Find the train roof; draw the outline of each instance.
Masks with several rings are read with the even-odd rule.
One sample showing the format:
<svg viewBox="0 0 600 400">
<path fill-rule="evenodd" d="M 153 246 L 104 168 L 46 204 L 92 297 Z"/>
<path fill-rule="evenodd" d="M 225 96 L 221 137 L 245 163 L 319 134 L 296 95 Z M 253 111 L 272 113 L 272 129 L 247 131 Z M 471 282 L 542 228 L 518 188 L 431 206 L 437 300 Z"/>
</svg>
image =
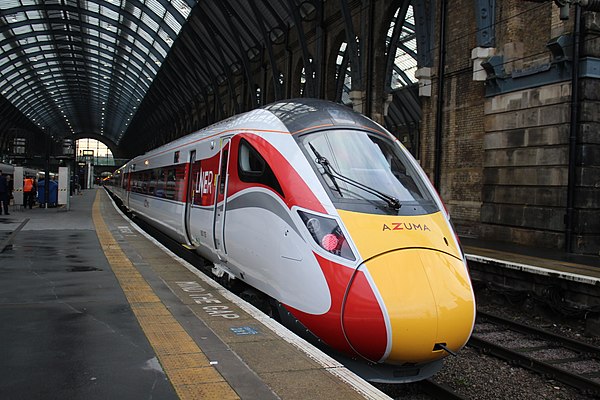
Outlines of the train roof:
<svg viewBox="0 0 600 400">
<path fill-rule="evenodd" d="M 349 107 L 345 105 L 325 100 L 304 98 L 296 98 L 277 102 L 267 105 L 261 108 L 274 114 L 286 127 L 292 133 L 306 130 L 311 127 L 326 126 L 355 126 L 377 131 L 384 131 L 384 129 L 373 121 Z"/>
<path fill-rule="evenodd" d="M 244 113 L 233 116 L 197 131 L 181 137 L 173 141 L 139 155 L 135 158 L 149 156 L 176 148 L 186 143 L 208 137 L 221 132 L 242 128 L 263 130 L 266 126 L 270 132 L 283 132 L 296 133 L 314 128 L 328 126 L 358 127 L 380 132 L 386 131 L 372 120 L 344 105 L 325 100 L 305 98 L 298 98 L 279 101 Z"/>
</svg>

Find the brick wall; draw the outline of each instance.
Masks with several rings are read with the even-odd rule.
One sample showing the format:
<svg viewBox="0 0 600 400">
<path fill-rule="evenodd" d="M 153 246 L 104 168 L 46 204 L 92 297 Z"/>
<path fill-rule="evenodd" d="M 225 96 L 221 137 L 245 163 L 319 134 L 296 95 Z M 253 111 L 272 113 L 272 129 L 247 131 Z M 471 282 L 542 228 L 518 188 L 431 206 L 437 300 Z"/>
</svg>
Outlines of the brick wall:
<svg viewBox="0 0 600 400">
<path fill-rule="evenodd" d="M 571 81 L 546 83 L 542 77 L 539 85 L 520 90 L 512 89 L 491 97 L 485 97 L 485 83 L 472 80 L 471 50 L 476 46 L 476 27 L 473 1 L 459 0 L 449 3 L 447 19 L 447 48 L 443 102 L 441 185 L 440 192 L 461 235 L 539 247 L 563 248 L 565 243 L 565 219 L 567 200 L 571 98 Z M 502 55 L 504 74 L 523 73 L 548 64 L 553 58 L 546 45 L 550 39 L 574 31 L 574 9 L 568 20 L 560 20 L 559 11 L 553 2 L 539 3 L 516 0 L 496 1 L 495 55 Z M 580 125 L 577 138 L 577 158 L 575 202 L 574 252 L 596 254 L 600 251 L 600 116 L 600 80 L 590 78 L 581 80 Z M 421 163 L 432 180 L 435 166 L 435 124 L 439 80 L 437 74 L 438 52 L 434 56 L 433 97 L 423 99 L 423 119 L 421 127 Z M 594 32 L 600 32 L 600 16 L 586 12 L 583 56 L 600 56 L 600 40 Z M 435 43 L 439 45 L 439 28 L 436 20 Z"/>
</svg>

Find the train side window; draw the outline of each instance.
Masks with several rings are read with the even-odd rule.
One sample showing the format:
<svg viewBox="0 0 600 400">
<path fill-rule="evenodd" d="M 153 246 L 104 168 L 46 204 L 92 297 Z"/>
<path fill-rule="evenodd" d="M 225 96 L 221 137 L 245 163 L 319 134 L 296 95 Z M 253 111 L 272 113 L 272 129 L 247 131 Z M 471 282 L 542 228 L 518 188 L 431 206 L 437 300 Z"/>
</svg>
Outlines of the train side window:
<svg viewBox="0 0 600 400">
<path fill-rule="evenodd" d="M 166 171 L 166 182 L 165 197 L 172 200 L 175 199 L 176 195 L 176 178 L 175 169 L 171 168 Z"/>
<path fill-rule="evenodd" d="M 135 172 L 133 175 L 135 192 L 138 193 L 142 193 L 142 173 L 140 172 Z"/>
<path fill-rule="evenodd" d="M 148 189 L 149 173 L 145 171 L 140 173 L 141 193 L 147 194 L 148 193 Z"/>
<path fill-rule="evenodd" d="M 157 177 L 156 185 L 155 194 L 158 197 L 166 197 L 165 195 L 166 187 L 165 189 L 166 183 L 165 184 L 166 176 L 166 169 L 158 168 L 156 173 Z"/>
<path fill-rule="evenodd" d="M 155 193 L 156 186 L 158 177 L 160 173 L 160 169 L 151 169 L 149 171 L 147 180 L 148 184 L 148 194 L 154 195 Z"/>
<path fill-rule="evenodd" d="M 241 139 L 238 154 L 238 174 L 241 181 L 251 183 L 259 183 L 272 188 L 284 197 L 283 190 L 271 168 L 257 150 L 252 147 L 245 139 Z"/>
</svg>

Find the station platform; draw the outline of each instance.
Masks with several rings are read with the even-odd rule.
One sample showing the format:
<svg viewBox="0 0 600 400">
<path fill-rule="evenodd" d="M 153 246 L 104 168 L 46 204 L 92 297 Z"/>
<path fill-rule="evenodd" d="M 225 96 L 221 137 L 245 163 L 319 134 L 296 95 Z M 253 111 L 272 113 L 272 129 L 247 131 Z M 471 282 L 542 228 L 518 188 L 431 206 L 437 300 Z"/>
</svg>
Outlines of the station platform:
<svg viewBox="0 0 600 400">
<path fill-rule="evenodd" d="M 123 216 L 103 189 L 89 189 L 71 198 L 69 211 L 62 208 L 13 210 L 10 215 L 0 216 L 0 358 L 0 399 L 232 399 L 384 399 L 388 397 L 332 359 L 212 281 L 186 262 L 173 254 Z"/>
<path fill-rule="evenodd" d="M 600 256 L 568 254 L 561 250 L 533 248 L 506 243 L 484 241 L 468 238 L 460 238 L 462 246 L 468 261 L 492 265 L 503 268 L 512 269 L 539 275 L 550 275 L 566 280 L 595 285 L 600 285 Z"/>
</svg>

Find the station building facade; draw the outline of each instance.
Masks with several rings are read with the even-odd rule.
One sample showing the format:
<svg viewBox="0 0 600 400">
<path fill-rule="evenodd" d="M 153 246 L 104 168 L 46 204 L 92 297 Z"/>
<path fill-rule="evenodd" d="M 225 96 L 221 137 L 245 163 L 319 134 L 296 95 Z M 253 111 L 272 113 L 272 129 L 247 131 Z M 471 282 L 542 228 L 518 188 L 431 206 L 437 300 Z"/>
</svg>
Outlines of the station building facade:
<svg viewBox="0 0 600 400">
<path fill-rule="evenodd" d="M 598 255 L 600 251 L 600 82 L 600 17 L 598 13 L 573 6 L 561 9 L 552 2 L 508 1 L 458 1 L 447 7 L 445 35 L 440 35 L 440 23 L 436 25 L 436 43 L 446 43 L 445 64 L 441 76 L 438 68 L 441 52 L 436 52 L 431 72 L 432 96 L 422 97 L 421 152 L 419 156 L 424 167 L 433 175 L 436 168 L 436 149 L 440 154 L 440 190 L 460 234 L 464 236 L 545 248 L 565 249 L 572 252 Z M 441 149 L 436 146 L 436 119 L 441 112 Z"/>
</svg>

